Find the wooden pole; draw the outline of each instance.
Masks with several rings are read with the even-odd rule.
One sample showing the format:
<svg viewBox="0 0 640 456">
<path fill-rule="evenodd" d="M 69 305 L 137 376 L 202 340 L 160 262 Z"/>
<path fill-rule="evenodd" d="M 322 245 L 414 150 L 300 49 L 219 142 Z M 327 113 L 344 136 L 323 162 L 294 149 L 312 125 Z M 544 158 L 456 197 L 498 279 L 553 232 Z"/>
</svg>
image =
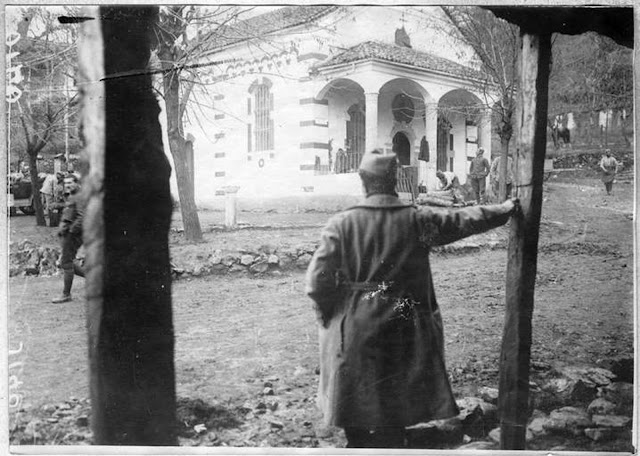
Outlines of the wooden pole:
<svg viewBox="0 0 640 456">
<path fill-rule="evenodd" d="M 508 253 L 508 264 L 506 284 L 506 312 L 500 361 L 499 406 L 501 429 L 501 450 L 520 450 L 525 448 L 526 427 L 528 415 L 529 369 L 532 328 L 531 324 L 537 263 L 537 253 L 542 200 L 542 192 L 546 138 L 546 124 L 548 101 L 548 82 L 551 51 L 550 33 L 533 34 L 522 31 L 520 89 L 518 96 L 517 131 L 517 142 L 519 150 L 516 157 L 516 195 L 520 200 L 522 211 L 512 219 Z"/>
<path fill-rule="evenodd" d="M 90 170 L 84 186 L 88 199 L 83 228 L 87 254 L 87 313 L 92 411 L 91 424 L 96 445 L 176 445 L 174 352 L 168 236 L 172 207 L 169 185 L 170 167 L 163 149 L 158 106 L 147 70 L 154 27 L 158 12 L 157 7 L 84 7 L 83 16 L 95 19 L 83 23 L 79 49 L 80 85 L 83 105 L 82 130 Z M 102 81 L 105 76 L 127 71 L 140 74 Z"/>
</svg>

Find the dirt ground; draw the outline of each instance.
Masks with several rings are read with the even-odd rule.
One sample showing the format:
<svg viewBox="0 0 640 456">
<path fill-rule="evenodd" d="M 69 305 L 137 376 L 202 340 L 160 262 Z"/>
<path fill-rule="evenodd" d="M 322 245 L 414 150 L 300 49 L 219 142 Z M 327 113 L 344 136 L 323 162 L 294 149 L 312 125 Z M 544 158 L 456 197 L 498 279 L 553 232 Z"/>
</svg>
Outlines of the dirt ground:
<svg viewBox="0 0 640 456">
<path fill-rule="evenodd" d="M 183 428 L 181 444 L 190 445 L 339 447 L 345 444 L 341 431 L 325 428 L 315 404 L 318 361 L 317 332 L 311 303 L 303 293 L 304 272 L 300 271 L 275 276 L 255 277 L 230 275 L 178 280 L 173 285 L 176 379 Z M 533 326 L 532 362 L 547 364 L 597 365 L 613 357 L 633 357 L 633 185 L 618 185 L 613 196 L 607 196 L 598 180 L 551 180 L 545 185 Z M 21 383 L 15 390 L 21 402 L 11 410 L 11 427 L 42 416 L 43 405 L 89 397 L 83 279 L 76 279 L 73 302 L 58 306 L 49 302 L 61 287 L 61 277 L 16 277 L 10 279 L 9 327 L 10 350 L 23 349 L 9 360 L 22 363 L 13 372 Z M 461 254 L 433 254 L 432 263 L 436 293 L 444 317 L 447 364 L 457 396 L 477 386 L 497 387 L 499 346 L 503 328 L 506 249 L 496 248 Z M 195 246 L 186 244 L 178 231 L 171 234 L 172 257 L 177 258 L 218 249 L 233 250 L 264 245 L 294 245 L 317 241 L 319 229 L 331 214 L 321 213 L 276 214 L 240 213 L 239 222 L 264 227 L 229 232 L 218 230 L 225 214 L 218 212 L 200 213 L 207 243 Z M 40 243 L 56 242 L 51 229 L 34 227 L 34 217 L 19 216 L 11 218 L 10 240 L 33 239 Z M 31 443 L 87 443 L 90 435 L 55 428 L 59 423 L 50 422 L 50 431 Z M 504 228 L 496 236 L 504 241 L 508 231 Z M 203 423 L 206 431 L 192 427 Z"/>
</svg>

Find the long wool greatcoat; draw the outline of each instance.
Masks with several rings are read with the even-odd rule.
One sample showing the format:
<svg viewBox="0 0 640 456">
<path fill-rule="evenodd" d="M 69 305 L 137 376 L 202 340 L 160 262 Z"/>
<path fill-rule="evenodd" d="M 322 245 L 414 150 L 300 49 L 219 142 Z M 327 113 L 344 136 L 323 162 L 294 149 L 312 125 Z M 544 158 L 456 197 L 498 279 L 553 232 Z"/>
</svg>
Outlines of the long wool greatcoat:
<svg viewBox="0 0 640 456">
<path fill-rule="evenodd" d="M 434 292 L 428 256 L 431 246 L 442 245 L 505 224 L 514 204 L 510 202 L 495 206 L 473 207 L 455 210 L 423 207 L 419 208 L 403 203 L 395 196 L 378 194 L 366 198 L 364 202 L 333 217 L 323 231 L 320 244 L 307 271 L 306 291 L 315 302 L 322 324 L 320 330 L 320 380 L 318 401 L 328 425 L 373 427 L 386 426 L 408 426 L 421 422 L 455 416 L 458 412 L 445 369 L 442 320 Z"/>
</svg>

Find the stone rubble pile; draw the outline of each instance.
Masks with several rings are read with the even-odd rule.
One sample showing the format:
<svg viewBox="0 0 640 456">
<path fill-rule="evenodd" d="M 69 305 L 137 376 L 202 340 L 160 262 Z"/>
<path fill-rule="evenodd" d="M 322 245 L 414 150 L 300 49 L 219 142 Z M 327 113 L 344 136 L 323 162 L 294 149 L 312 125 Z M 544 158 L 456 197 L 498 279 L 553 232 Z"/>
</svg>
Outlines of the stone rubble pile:
<svg viewBox="0 0 640 456">
<path fill-rule="evenodd" d="M 633 384 L 618 380 L 615 374 L 609 370 L 597 367 L 566 366 L 550 370 L 541 385 L 531 382 L 530 391 L 530 416 L 526 432 L 526 442 L 563 437 L 569 440 L 585 436 L 593 442 L 604 442 L 616 440 L 631 442 L 631 434 L 633 403 Z M 499 449 L 500 435 L 499 420 L 497 408 L 498 389 L 482 386 L 477 392 L 477 397 L 465 397 L 456 401 L 461 412 L 455 418 L 417 424 L 407 429 L 411 448 L 423 448 L 428 445 L 445 448 L 455 446 L 459 449 Z"/>
</svg>

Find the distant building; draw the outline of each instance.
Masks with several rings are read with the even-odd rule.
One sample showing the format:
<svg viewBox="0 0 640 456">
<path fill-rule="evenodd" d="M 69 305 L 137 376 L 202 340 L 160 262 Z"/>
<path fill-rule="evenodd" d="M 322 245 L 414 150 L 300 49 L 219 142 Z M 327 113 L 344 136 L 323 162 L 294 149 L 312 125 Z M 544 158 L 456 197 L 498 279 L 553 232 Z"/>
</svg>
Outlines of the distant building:
<svg viewBox="0 0 640 456">
<path fill-rule="evenodd" d="M 359 195 L 361 190 L 356 170 L 361 156 L 367 150 L 380 147 L 386 154 L 394 150 L 415 181 L 436 187 L 436 169 L 454 171 L 464 183 L 468 169 L 468 160 L 480 146 L 491 156 L 491 115 L 483 106 L 480 86 L 484 76 L 471 66 L 472 54 L 435 25 L 447 21 L 437 7 L 325 6 L 291 6 L 269 11 L 223 29 L 207 44 L 208 50 L 203 62 L 228 62 L 200 68 L 201 82 L 212 84 L 194 94 L 198 104 L 191 109 L 200 121 L 187 129 L 193 136 L 196 203 L 201 207 L 215 206 L 226 186 L 240 186 L 239 197 L 269 197 L 325 195 Z"/>
</svg>

